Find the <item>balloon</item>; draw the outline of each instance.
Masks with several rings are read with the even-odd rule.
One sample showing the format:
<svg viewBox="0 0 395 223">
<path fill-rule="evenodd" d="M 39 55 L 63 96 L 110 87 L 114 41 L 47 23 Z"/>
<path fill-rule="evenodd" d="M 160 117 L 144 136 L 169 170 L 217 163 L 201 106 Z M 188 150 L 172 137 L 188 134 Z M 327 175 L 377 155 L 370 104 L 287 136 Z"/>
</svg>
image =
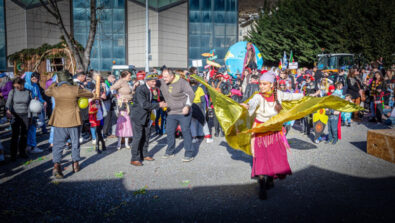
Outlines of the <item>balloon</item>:
<svg viewBox="0 0 395 223">
<path fill-rule="evenodd" d="M 247 49 L 247 41 L 240 41 L 231 46 L 228 51 L 224 59 L 227 68 L 228 74 L 232 75 L 235 79 L 237 73 L 241 74 L 243 70 L 244 60 L 246 55 Z M 255 53 L 257 64 L 257 66 L 259 70 L 261 69 L 263 64 L 263 60 L 262 55 L 258 49 L 254 44 Z"/>
<path fill-rule="evenodd" d="M 39 101 L 35 99 L 31 100 L 31 101 L 29 105 L 29 110 L 33 113 L 40 113 L 42 111 L 43 107 L 42 103 Z"/>
<path fill-rule="evenodd" d="M 89 103 L 87 98 L 79 98 L 78 101 L 78 106 L 82 109 L 83 109 L 87 108 Z"/>
</svg>

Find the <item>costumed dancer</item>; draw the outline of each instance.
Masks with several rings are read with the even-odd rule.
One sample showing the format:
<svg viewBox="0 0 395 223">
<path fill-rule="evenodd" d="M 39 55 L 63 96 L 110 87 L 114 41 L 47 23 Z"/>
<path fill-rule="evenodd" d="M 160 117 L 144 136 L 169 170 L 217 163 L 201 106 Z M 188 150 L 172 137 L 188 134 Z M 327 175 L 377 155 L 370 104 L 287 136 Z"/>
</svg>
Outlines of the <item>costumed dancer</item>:
<svg viewBox="0 0 395 223">
<path fill-rule="evenodd" d="M 251 146 L 253 157 L 253 164 L 251 177 L 258 178 L 258 180 L 260 187 L 259 195 L 260 199 L 267 199 L 266 189 L 268 189 L 274 186 L 273 178 L 278 178 L 283 179 L 292 173 L 287 158 L 287 149 L 289 146 L 282 130 L 274 132 L 268 132 L 261 134 L 253 134 L 251 142 Z M 273 72 L 270 71 L 263 74 L 260 78 L 260 93 L 255 95 L 247 104 L 240 104 L 250 111 L 249 112 L 250 116 L 256 113 L 256 118 L 253 127 L 259 124 L 267 121 L 272 117 L 278 114 L 282 110 L 281 103 L 283 101 L 287 101 L 298 100 L 302 98 L 304 94 L 292 93 L 285 93 L 277 90 L 275 83 L 275 76 Z"/>
</svg>

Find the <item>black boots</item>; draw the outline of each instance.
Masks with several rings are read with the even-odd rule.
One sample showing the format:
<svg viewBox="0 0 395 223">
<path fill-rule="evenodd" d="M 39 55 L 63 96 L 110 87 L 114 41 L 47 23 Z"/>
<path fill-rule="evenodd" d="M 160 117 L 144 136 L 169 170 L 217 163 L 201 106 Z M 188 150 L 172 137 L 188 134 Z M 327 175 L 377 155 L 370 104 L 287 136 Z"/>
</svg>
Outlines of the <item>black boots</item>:
<svg viewBox="0 0 395 223">
<path fill-rule="evenodd" d="M 258 182 L 259 184 L 259 199 L 264 200 L 268 199 L 267 198 L 266 186 L 265 179 L 263 176 L 259 176 Z"/>
<path fill-rule="evenodd" d="M 104 140 L 102 141 L 99 140 L 99 142 L 98 140 L 95 146 L 95 150 L 99 155 L 101 152 L 106 150 L 106 146 Z M 100 150 L 99 144 L 101 144 L 101 148 L 103 149 Z"/>
<path fill-rule="evenodd" d="M 267 190 L 268 190 L 274 187 L 274 178 L 270 176 L 266 176 L 260 175 L 258 180 L 259 186 L 259 198 L 262 200 L 266 200 L 267 198 Z"/>
<path fill-rule="evenodd" d="M 274 178 L 270 176 L 264 176 L 266 184 L 266 186 L 265 184 L 267 190 L 273 188 L 274 186 Z"/>
<path fill-rule="evenodd" d="M 100 155 L 101 151 L 99 147 L 99 143 L 97 142 L 95 146 L 95 150 L 98 155 L 99 153 Z"/>
</svg>

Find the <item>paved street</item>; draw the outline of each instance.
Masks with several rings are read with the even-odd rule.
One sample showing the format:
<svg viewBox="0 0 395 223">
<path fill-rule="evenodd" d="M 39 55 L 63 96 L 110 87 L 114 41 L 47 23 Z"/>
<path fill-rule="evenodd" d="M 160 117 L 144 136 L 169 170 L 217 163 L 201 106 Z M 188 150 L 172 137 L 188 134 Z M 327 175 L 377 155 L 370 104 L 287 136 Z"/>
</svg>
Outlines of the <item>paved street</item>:
<svg viewBox="0 0 395 223">
<path fill-rule="evenodd" d="M 107 142 L 109 150 L 101 154 L 96 154 L 90 142 L 82 145 L 81 155 L 83 159 L 81 163 L 82 171 L 72 174 L 70 152 L 65 150 L 64 168 L 65 180 L 54 180 L 51 173 L 52 169 L 51 154 L 32 155 L 30 160 L 20 160 L 0 166 L 0 214 L 1 222 L 172 222 L 341 222 L 395 222 L 395 164 L 376 158 L 366 153 L 366 137 L 368 129 L 386 127 L 369 123 L 355 124 L 350 128 L 343 127 L 343 139 L 335 146 L 323 143 L 316 145 L 294 128 L 288 136 L 289 142 L 292 148 L 289 154 L 289 161 L 294 174 L 284 180 L 275 182 L 275 187 L 268 192 L 268 200 L 262 201 L 257 198 L 257 182 L 250 179 L 251 158 L 241 152 L 229 148 L 223 138 L 216 138 L 213 144 L 200 143 L 196 144 L 197 154 L 195 160 L 190 163 L 181 163 L 183 155 L 182 140 L 177 140 L 178 150 L 176 157 L 165 160 L 161 158 L 166 148 L 166 138 L 153 138 L 149 148 L 156 161 L 152 162 L 145 162 L 143 167 L 129 166 L 130 150 L 124 149 L 117 151 L 115 147 L 115 140 Z M 7 146 L 9 138 L 3 133 L 2 140 Z M 41 141 L 40 148 L 48 147 L 47 141 Z"/>
</svg>

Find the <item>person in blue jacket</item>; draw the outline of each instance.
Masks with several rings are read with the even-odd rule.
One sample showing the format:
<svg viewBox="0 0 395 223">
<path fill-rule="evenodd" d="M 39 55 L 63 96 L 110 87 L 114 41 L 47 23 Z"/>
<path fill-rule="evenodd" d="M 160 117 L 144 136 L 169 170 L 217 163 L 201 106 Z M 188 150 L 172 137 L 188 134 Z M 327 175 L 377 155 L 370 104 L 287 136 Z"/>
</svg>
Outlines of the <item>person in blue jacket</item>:
<svg viewBox="0 0 395 223">
<path fill-rule="evenodd" d="M 38 83 L 40 76 L 40 74 L 36 72 L 25 72 L 24 79 L 25 79 L 25 83 L 24 87 L 31 92 L 32 96 L 32 98 L 38 100 L 42 103 L 45 109 L 46 103 L 41 96 L 39 88 Z M 27 141 L 28 149 L 31 153 L 40 153 L 44 151 L 40 149 L 37 146 L 36 136 L 37 122 L 38 116 L 41 114 L 33 114 L 32 117 L 33 118 L 28 130 L 28 137 Z"/>
</svg>

